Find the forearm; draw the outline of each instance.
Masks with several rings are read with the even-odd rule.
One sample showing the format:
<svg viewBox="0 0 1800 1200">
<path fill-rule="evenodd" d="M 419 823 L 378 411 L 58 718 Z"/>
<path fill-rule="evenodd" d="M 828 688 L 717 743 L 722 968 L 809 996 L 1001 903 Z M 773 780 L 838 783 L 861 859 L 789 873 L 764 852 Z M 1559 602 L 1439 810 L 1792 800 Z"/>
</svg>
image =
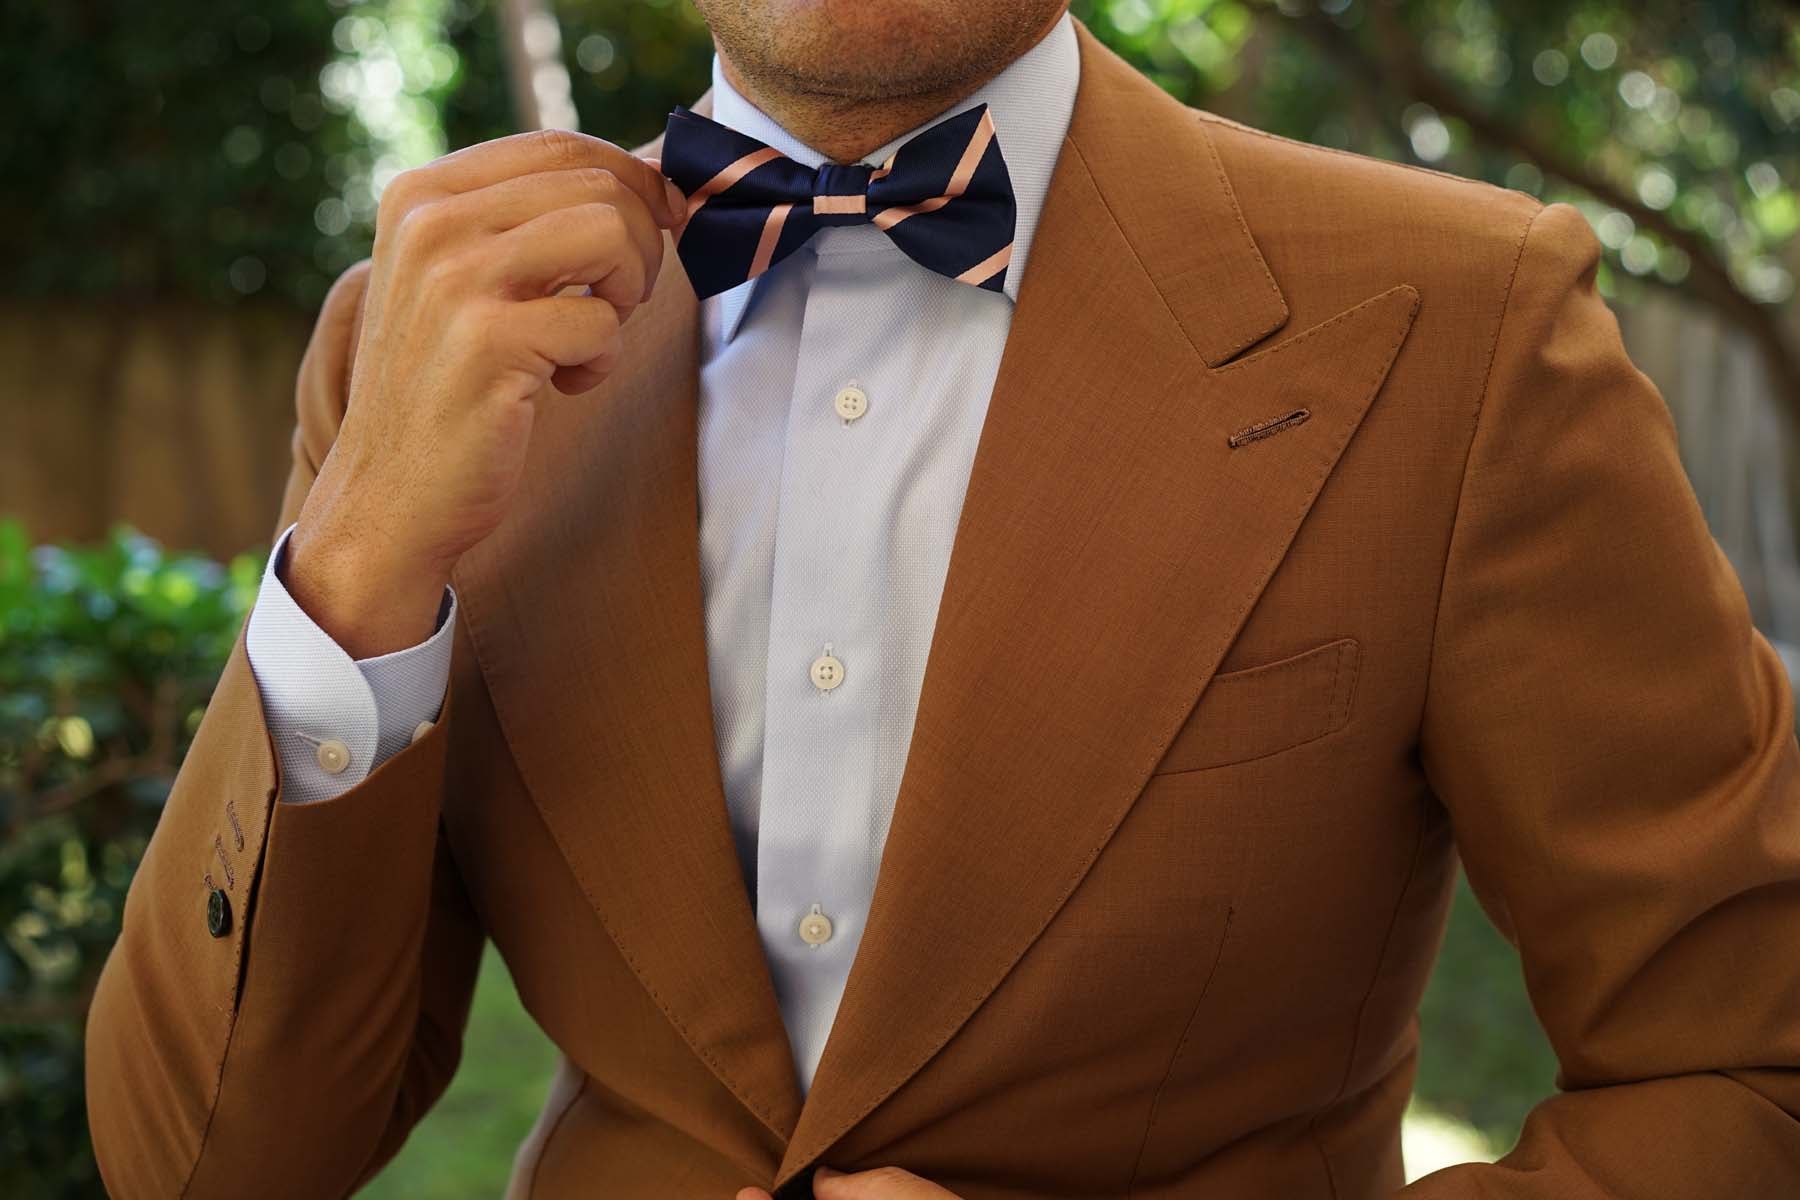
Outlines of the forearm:
<svg viewBox="0 0 1800 1200">
<path fill-rule="evenodd" d="M 251 1178 L 290 1180 L 293 1196 L 343 1196 L 399 1145 L 399 1140 L 447 1084 L 457 1060 L 461 1030 L 482 936 L 460 897 L 449 857 L 439 849 L 438 812 L 444 756 L 443 734 L 435 732 L 396 756 L 355 789 L 329 801 L 275 805 L 256 895 L 241 995 L 207 1139 L 189 1197 L 238 1196 Z"/>
<path fill-rule="evenodd" d="M 462 907 L 433 900 L 444 738 L 430 733 L 350 792 L 334 800 L 305 805 L 278 804 L 278 774 L 242 642 L 229 663 L 128 896 L 122 935 L 101 976 L 88 1027 L 88 1105 L 96 1154 L 115 1197 L 240 1196 L 253 1178 L 259 1194 L 334 1195 L 347 1193 L 362 1167 L 382 1148 L 396 1111 L 423 1108 L 401 1090 L 442 1087 L 449 1070 L 408 1071 L 415 1055 L 445 1056 L 440 1046 L 421 1045 L 420 994 L 428 957 L 438 987 L 453 997 L 474 968 L 481 935 Z M 209 895 L 222 892 L 227 921 L 209 921 Z M 454 882 L 446 861 L 437 889 L 442 893 Z"/>
<path fill-rule="evenodd" d="M 1593 289 L 1598 247 L 1579 215 L 1562 205 L 1544 211 L 1526 243 L 1469 457 L 1436 627 L 1420 759 L 1453 819 L 1460 853 L 1477 896 L 1520 952 L 1535 1008 L 1559 1057 L 1558 1095 L 1534 1110 L 1518 1148 L 1497 1165 L 1462 1168 L 1420 1182 L 1418 1196 L 1623 1200 L 1671 1196 L 1785 1197 L 1800 1194 L 1800 980 L 1792 949 L 1800 932 L 1800 760 L 1790 683 L 1775 652 L 1753 626 L 1741 588 L 1708 530 L 1680 467 L 1673 424 L 1659 396 L 1626 357 L 1615 324 Z"/>
<path fill-rule="evenodd" d="M 418 738 L 385 738 L 378 718 L 362 774 L 340 795 L 310 790 L 311 803 L 288 803 L 301 780 L 284 776 L 272 729 L 271 707 L 252 668 L 247 626 L 223 672 L 127 897 L 122 933 L 100 977 L 88 1024 L 87 1089 L 91 1133 L 103 1176 L 114 1197 L 343 1195 L 385 1158 L 451 1078 L 483 938 L 442 842 L 438 820 L 451 702 L 440 674 L 418 687 L 438 720 Z M 295 451 L 277 530 L 292 525 L 330 448 L 342 413 L 368 269 L 361 264 L 345 273 L 326 300 L 297 378 Z M 347 668 L 370 699 L 404 692 Z M 221 892 L 222 923 L 208 922 L 211 892 Z M 391 757 L 368 774 L 385 741 Z"/>
</svg>

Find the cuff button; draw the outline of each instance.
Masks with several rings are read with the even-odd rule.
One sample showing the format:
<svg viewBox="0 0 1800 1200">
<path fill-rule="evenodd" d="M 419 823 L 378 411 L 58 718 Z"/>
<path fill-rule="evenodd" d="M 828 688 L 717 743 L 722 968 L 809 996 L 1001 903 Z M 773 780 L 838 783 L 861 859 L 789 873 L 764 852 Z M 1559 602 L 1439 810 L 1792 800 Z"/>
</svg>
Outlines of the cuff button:
<svg viewBox="0 0 1800 1200">
<path fill-rule="evenodd" d="M 229 899 L 223 890 L 215 888 L 209 892 L 207 907 L 207 928 L 213 938 L 224 938 L 231 930 L 231 916 Z"/>
<path fill-rule="evenodd" d="M 430 732 L 434 725 L 433 721 L 421 721 L 414 729 L 410 737 L 410 742 L 415 743 L 421 740 Z"/>
<path fill-rule="evenodd" d="M 350 753 L 348 747 L 341 740 L 329 739 L 318 743 L 315 758 L 320 769 L 330 775 L 341 774 L 350 763 Z"/>
</svg>

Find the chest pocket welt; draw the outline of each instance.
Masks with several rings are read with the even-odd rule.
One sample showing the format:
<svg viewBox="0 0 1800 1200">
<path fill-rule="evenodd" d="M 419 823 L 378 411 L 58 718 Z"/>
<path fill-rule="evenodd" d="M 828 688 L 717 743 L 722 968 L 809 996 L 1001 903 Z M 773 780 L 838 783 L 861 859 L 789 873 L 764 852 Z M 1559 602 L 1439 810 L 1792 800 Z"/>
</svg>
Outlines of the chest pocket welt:
<svg viewBox="0 0 1800 1200">
<path fill-rule="evenodd" d="M 1169 746 L 1155 773 L 1167 774 L 1248 761 L 1307 743 L 1343 727 L 1350 718 L 1360 664 L 1360 644 L 1352 638 L 1339 638 L 1276 661 L 1215 676 Z"/>
</svg>

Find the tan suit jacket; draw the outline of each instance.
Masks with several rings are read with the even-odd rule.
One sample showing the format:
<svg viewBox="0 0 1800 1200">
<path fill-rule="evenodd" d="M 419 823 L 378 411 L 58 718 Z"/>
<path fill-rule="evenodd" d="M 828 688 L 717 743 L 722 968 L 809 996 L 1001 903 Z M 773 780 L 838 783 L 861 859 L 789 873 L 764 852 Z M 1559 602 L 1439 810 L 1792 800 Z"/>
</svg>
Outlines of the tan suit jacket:
<svg viewBox="0 0 1800 1200">
<path fill-rule="evenodd" d="M 1031 1197 L 1375 1198 L 1402 1186 L 1399 1121 L 1414 1076 L 1417 1005 L 1443 931 L 1458 850 L 1485 908 L 1519 948 L 1532 997 L 1561 1061 L 1559 1085 L 1502 1164 L 1454 1168 L 1412 1186 L 1418 1200 L 1800 1196 L 1800 766 L 1789 687 L 1684 479 L 1666 406 L 1628 358 L 1594 283 L 1598 246 L 1577 211 L 1485 185 L 1282 140 L 1173 102 L 1081 29 L 1082 79 L 976 455 L 868 926 L 813 1087 L 803 1103 L 727 822 L 708 695 L 696 511 L 696 303 L 673 253 L 615 375 L 583 399 L 545 397 L 522 494 L 507 522 L 456 570 L 461 609 L 446 719 L 345 796 L 285 806 L 255 684 L 239 643 L 137 878 L 89 1027 L 92 1132 L 117 1197 L 342 1196 L 384 1163 L 452 1076 L 483 938 L 492 938 L 565 1065 L 514 1173 L 517 1197 L 726 1197 L 749 1183 L 806 1196 L 811 1166 L 902 1165 L 972 1200 Z M 300 377 L 293 473 L 280 523 L 292 520 L 342 416 L 364 272 L 352 270 L 328 298 Z M 225 937 L 208 935 L 207 878 L 226 889 L 236 918 Z"/>
</svg>

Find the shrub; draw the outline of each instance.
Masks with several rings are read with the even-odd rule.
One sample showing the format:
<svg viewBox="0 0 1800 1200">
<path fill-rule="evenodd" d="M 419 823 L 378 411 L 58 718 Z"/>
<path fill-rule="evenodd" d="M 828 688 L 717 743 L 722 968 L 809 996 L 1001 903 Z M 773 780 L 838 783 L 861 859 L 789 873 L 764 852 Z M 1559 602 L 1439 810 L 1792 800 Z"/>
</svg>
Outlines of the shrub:
<svg viewBox="0 0 1800 1200">
<path fill-rule="evenodd" d="M 82 1032 L 89 1000 L 105 954 L 117 935 L 125 892 L 256 588 L 262 558 L 244 554 L 226 566 L 199 557 L 174 555 L 125 528 L 92 548 L 33 547 L 18 522 L 0 522 L 0 902 L 0 1194 L 18 1200 L 103 1196 L 88 1142 L 83 1096 Z"/>
</svg>

